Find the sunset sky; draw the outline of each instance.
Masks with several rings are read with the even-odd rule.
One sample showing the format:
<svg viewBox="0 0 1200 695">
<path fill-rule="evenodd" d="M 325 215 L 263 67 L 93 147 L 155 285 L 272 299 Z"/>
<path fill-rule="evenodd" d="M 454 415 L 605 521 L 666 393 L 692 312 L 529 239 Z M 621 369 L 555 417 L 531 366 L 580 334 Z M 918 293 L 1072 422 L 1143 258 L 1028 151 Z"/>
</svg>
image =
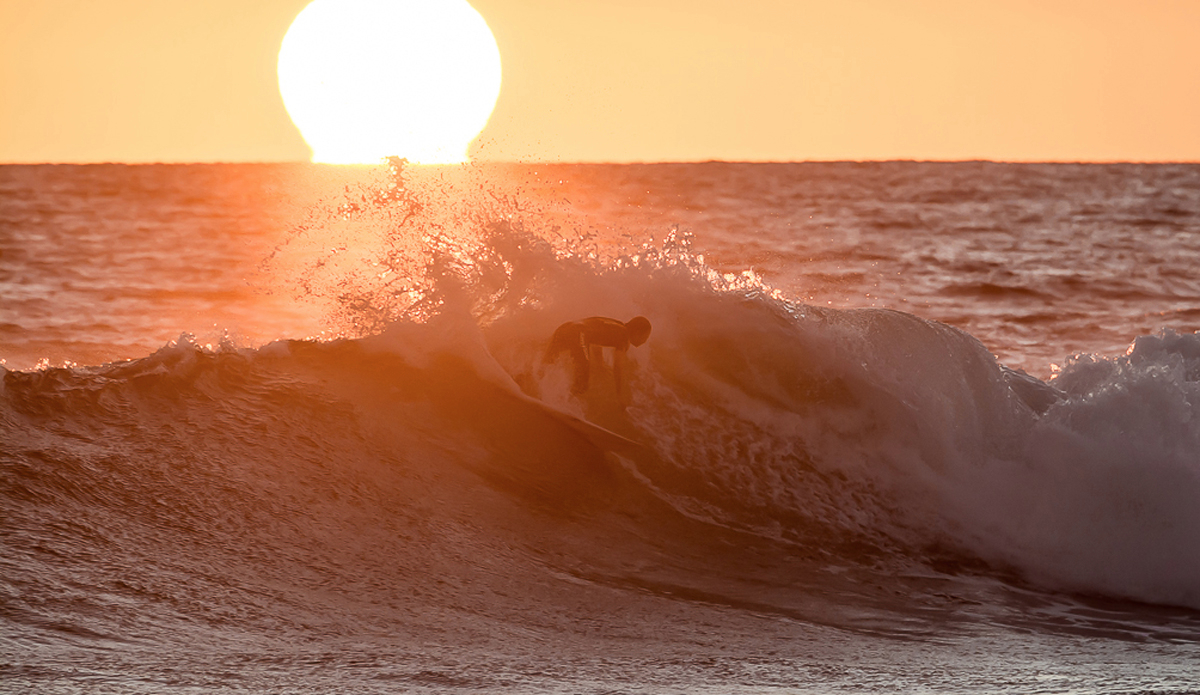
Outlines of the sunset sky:
<svg viewBox="0 0 1200 695">
<path fill-rule="evenodd" d="M 1009 0 L 992 2 L 859 0 L 473 0 L 495 36 L 503 61 L 503 81 L 495 113 L 472 148 L 475 158 L 504 160 L 619 161 L 895 159 L 1098 160 L 1200 161 L 1200 3 L 1189 0 Z M 284 108 L 276 82 L 276 59 L 283 36 L 307 0 L 206 0 L 197 3 L 144 0 L 0 0 L 0 162 L 298 161 L 311 153 Z"/>
</svg>

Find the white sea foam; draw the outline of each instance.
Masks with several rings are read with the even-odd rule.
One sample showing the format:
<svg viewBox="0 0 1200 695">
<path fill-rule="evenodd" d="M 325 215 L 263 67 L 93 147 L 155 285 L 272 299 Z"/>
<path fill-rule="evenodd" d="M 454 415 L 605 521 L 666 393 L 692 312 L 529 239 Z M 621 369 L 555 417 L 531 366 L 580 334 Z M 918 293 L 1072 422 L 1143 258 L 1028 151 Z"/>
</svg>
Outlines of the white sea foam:
<svg viewBox="0 0 1200 695">
<path fill-rule="evenodd" d="M 1200 336 L 1167 333 L 1139 338 L 1125 357 L 1082 357 L 1070 362 L 1053 382 L 1067 396 L 1021 433 L 1023 452 L 1014 459 L 985 458 L 968 471 L 952 511 L 975 549 L 986 556 L 1013 563 L 1036 577 L 1082 591 L 1200 607 L 1200 556 L 1194 551 L 1200 537 L 1200 390 L 1198 379 Z"/>
</svg>

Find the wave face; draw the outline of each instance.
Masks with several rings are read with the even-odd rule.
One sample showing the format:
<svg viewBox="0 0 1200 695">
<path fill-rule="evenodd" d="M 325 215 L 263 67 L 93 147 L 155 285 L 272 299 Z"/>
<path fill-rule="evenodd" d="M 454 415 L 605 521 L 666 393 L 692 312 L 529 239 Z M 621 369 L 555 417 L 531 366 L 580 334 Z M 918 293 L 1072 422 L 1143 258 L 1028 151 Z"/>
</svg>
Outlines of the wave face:
<svg viewBox="0 0 1200 695">
<path fill-rule="evenodd" d="M 1004 368 L 972 337 L 951 327 L 890 310 L 827 310 L 791 303 L 747 279 L 716 276 L 679 250 L 621 267 L 605 267 L 543 249 L 518 249 L 506 259 L 545 297 L 572 298 L 534 304 L 526 294 L 485 322 L 444 296 L 439 313 L 423 322 L 397 321 L 380 335 L 332 342 L 280 341 L 260 348 L 200 347 L 185 337 L 144 359 L 97 367 L 5 373 L 3 394 L 6 536 L 15 575 L 85 553 L 95 576 L 87 599 L 100 613 L 119 608 L 125 590 L 216 622 L 240 619 L 214 597 L 248 579 L 356 588 L 357 600 L 385 604 L 411 589 L 386 577 L 463 577 L 485 571 L 474 562 L 531 533 L 565 564 L 584 561 L 554 539 L 553 520 L 565 514 L 599 537 L 618 511 L 640 510 L 614 558 L 632 558 L 670 527 L 686 557 L 705 528 L 793 557 L 782 564 L 801 574 L 880 561 L 916 565 L 953 555 L 1057 589 L 1200 608 L 1200 560 L 1190 550 L 1200 538 L 1197 393 L 1200 376 L 1200 336 L 1168 333 L 1140 338 L 1125 357 L 1074 360 L 1049 384 Z M 540 364 L 543 345 L 555 326 L 587 309 L 612 316 L 653 316 L 652 340 L 631 352 L 632 403 L 624 410 L 603 367 L 584 398 L 569 395 L 569 364 Z M 519 389 L 642 444 L 621 452 L 578 433 L 518 395 Z M 37 590 L 49 604 L 79 601 L 62 576 Z M 729 566 L 711 568 L 714 576 L 735 577 L 742 557 Z M 669 573 L 652 581 L 685 587 L 691 580 Z M 133 578 L 106 575 L 109 568 L 138 568 Z M 55 611 L 23 608 L 43 622 Z M 257 605 L 261 621 L 281 615 Z M 587 557 L 600 567 L 625 560 Z"/>
<path fill-rule="evenodd" d="M 847 634 L 937 638 L 996 624 L 1027 630 L 1192 640 L 1200 630 L 1193 614 L 1121 603 L 1127 601 L 1200 609 L 1200 461 L 1200 335 L 1166 331 L 1138 338 L 1125 356 L 1072 358 L 1048 383 L 1004 367 L 975 337 L 945 324 L 882 308 L 842 310 L 796 303 L 751 272 L 720 274 L 693 253 L 686 235 L 615 252 L 575 241 L 555 245 L 503 209 L 476 216 L 475 235 L 448 237 L 445 226 L 393 213 L 414 201 L 391 189 L 353 213 L 426 232 L 378 257 L 387 269 L 408 268 L 397 285 L 384 273 L 350 277 L 319 256 L 298 275 L 310 291 L 333 297 L 345 336 L 332 340 L 280 340 L 261 346 L 203 345 L 186 335 L 145 357 L 106 365 L 3 372 L 0 400 L 0 490 L 4 630 L 15 643 L 36 650 L 83 644 L 121 650 L 167 644 L 202 649 L 394 640 L 388 645 L 473 645 L 526 659 L 548 638 L 590 654 L 667 625 L 681 651 L 737 638 L 759 646 L 820 625 Z M 650 317 L 651 340 L 629 352 L 627 407 L 615 386 L 610 364 L 594 364 L 588 393 L 571 395 L 571 364 L 541 359 L 556 325 L 588 315 Z M 500 688 L 525 681 L 482 680 L 478 663 L 448 681 L 422 681 L 422 687 Z M 564 412 L 607 429 L 607 434 L 571 421 Z M 761 615 L 783 618 L 764 629 Z"/>
</svg>

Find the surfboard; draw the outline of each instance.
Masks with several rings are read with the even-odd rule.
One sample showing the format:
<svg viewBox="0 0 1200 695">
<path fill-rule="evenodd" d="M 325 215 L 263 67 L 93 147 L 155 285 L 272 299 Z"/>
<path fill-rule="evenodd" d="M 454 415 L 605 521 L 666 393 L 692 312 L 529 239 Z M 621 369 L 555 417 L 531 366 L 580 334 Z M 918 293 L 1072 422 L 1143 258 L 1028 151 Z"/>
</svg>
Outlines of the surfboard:
<svg viewBox="0 0 1200 695">
<path fill-rule="evenodd" d="M 561 410 L 545 402 L 523 393 L 508 391 L 510 396 L 536 408 L 579 433 L 600 448 L 618 453 L 626 453 L 631 454 L 645 451 L 645 447 L 635 441 L 601 426 Z"/>
</svg>

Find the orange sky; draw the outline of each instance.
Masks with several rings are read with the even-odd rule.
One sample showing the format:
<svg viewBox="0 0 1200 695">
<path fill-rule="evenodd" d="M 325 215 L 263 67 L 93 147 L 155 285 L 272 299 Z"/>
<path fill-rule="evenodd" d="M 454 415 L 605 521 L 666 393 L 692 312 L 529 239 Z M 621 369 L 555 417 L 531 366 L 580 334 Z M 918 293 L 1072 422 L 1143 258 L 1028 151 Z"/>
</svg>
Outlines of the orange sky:
<svg viewBox="0 0 1200 695">
<path fill-rule="evenodd" d="M 880 159 L 1119 160 L 1200 161 L 1200 5 L 1195 0 L 823 0 L 472 0 L 492 28 L 503 58 L 503 85 L 495 114 L 473 149 L 481 159 L 583 161 Z M 287 116 L 276 88 L 275 58 L 285 30 L 307 0 L 0 0 L 0 162 L 287 161 L 308 159 L 308 149 Z"/>
</svg>

